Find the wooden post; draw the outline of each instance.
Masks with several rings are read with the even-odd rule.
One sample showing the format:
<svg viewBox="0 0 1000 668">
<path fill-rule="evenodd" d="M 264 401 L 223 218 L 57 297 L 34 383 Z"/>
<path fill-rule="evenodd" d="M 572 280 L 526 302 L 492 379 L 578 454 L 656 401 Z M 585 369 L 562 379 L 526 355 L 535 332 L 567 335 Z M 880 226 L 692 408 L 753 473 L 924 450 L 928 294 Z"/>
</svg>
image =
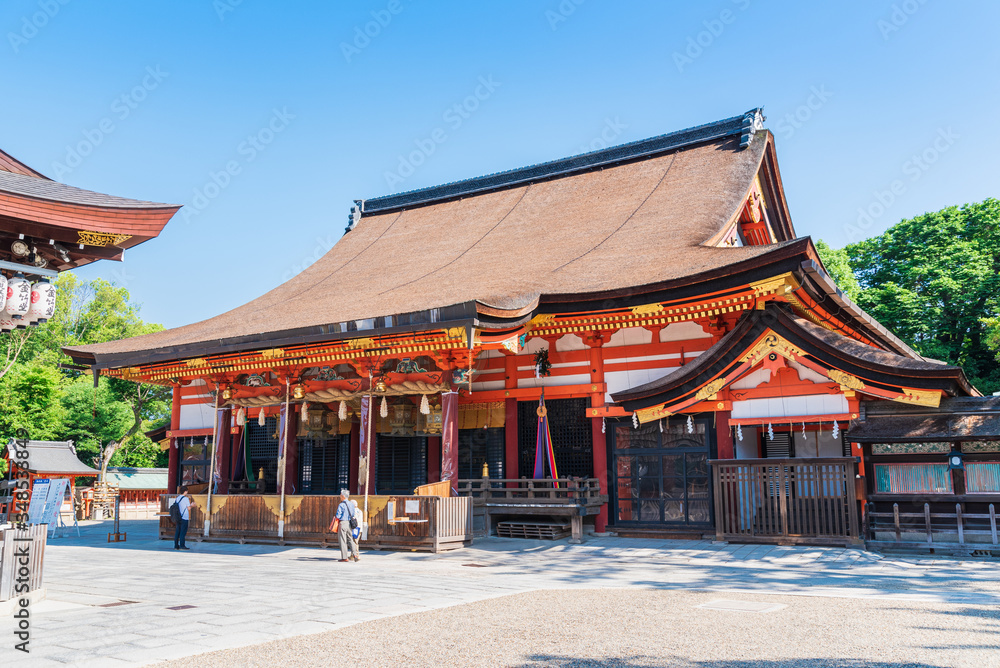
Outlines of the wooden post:
<svg viewBox="0 0 1000 668">
<path fill-rule="evenodd" d="M 603 417 L 591 417 L 593 456 L 593 475 L 597 479 L 602 494 L 608 495 L 609 476 L 608 469 L 607 438 Z M 588 338 L 591 386 L 591 408 L 602 408 L 605 404 L 604 384 L 605 380 L 602 346 L 604 342 L 603 337 L 595 334 Z M 604 533 L 609 519 L 609 512 L 608 503 L 604 503 L 595 519 L 594 533 Z"/>
<path fill-rule="evenodd" d="M 167 492 L 170 494 L 176 494 L 178 485 L 180 459 L 177 438 L 172 437 L 169 439 L 168 462 L 168 483 Z M 174 384 L 172 391 L 172 396 L 170 430 L 178 430 L 180 426 L 180 411 L 181 405 L 180 388 L 180 384 Z"/>
<path fill-rule="evenodd" d="M 211 518 L 211 505 L 214 480 L 216 454 L 220 429 L 219 428 L 220 417 L 219 412 L 219 400 L 220 396 L 218 383 L 216 383 L 215 409 L 213 416 L 213 436 L 212 445 L 210 453 L 210 468 L 208 482 L 206 502 L 206 506 L 204 514 L 203 537 L 209 538 Z"/>
<path fill-rule="evenodd" d="M 441 481 L 450 480 L 453 488 L 457 487 L 458 473 L 458 394 L 454 391 L 442 392 L 442 428 L 441 451 Z"/>
<path fill-rule="evenodd" d="M 504 467 L 504 477 L 508 479 L 515 479 L 520 476 L 519 465 L 518 421 L 517 398 L 505 398 L 505 444 Z M 506 355 L 505 360 L 505 390 L 517 389 L 517 365 L 518 355 Z"/>
</svg>

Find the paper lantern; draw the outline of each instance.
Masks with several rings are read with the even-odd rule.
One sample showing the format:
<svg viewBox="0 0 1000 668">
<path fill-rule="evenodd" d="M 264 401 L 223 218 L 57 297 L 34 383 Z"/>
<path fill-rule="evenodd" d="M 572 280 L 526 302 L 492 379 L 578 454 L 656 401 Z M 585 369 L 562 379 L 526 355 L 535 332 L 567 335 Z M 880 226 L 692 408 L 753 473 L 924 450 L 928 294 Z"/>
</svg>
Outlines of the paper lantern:
<svg viewBox="0 0 1000 668">
<path fill-rule="evenodd" d="M 2 313 L 6 305 L 7 295 L 8 279 L 0 273 L 0 313 Z"/>
<path fill-rule="evenodd" d="M 31 295 L 31 284 L 21 275 L 19 274 L 9 280 L 7 287 L 7 301 L 4 310 L 4 314 L 10 316 L 12 320 L 19 321 L 29 312 Z"/>
<path fill-rule="evenodd" d="M 31 289 L 29 314 L 29 320 L 42 324 L 46 322 L 53 317 L 56 305 L 56 288 L 50 282 L 42 280 L 33 285 Z"/>
<path fill-rule="evenodd" d="M 0 331 L 11 331 L 17 328 L 17 323 L 12 320 L 10 316 L 5 313 L 0 313 Z"/>
</svg>

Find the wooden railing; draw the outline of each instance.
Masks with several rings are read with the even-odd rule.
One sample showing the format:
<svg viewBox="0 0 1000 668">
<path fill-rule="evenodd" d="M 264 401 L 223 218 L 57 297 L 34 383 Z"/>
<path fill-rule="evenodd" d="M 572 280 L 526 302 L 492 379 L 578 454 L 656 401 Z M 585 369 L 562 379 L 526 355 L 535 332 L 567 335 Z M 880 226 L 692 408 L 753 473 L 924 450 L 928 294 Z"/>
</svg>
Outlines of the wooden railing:
<svg viewBox="0 0 1000 668">
<path fill-rule="evenodd" d="M 878 512 L 873 502 L 866 505 L 867 544 L 874 547 L 923 548 L 968 554 L 977 549 L 992 548 L 992 552 L 999 548 L 997 512 L 994 504 L 990 503 L 986 513 L 964 512 L 962 503 L 955 503 L 953 513 L 932 512 L 931 503 L 923 503 L 923 512 L 900 512 L 899 503 L 892 503 L 892 512 Z"/>
<path fill-rule="evenodd" d="M 521 479 L 491 479 L 486 477 L 477 479 L 459 479 L 458 484 L 458 495 L 470 497 L 478 501 L 498 500 L 502 499 L 509 502 L 540 503 L 567 503 L 589 505 L 601 505 L 607 502 L 607 496 L 601 493 L 599 482 L 597 478 Z"/>
<path fill-rule="evenodd" d="M 26 594 L 41 588 L 43 573 L 44 554 L 47 541 L 48 525 L 34 525 L 25 529 L 5 528 L 0 531 L 0 601 L 4 601 L 17 597 L 22 597 Z M 27 549 L 28 562 L 25 566 L 19 558 Z M 27 584 L 27 591 L 17 591 L 16 587 L 22 584 Z"/>
<path fill-rule="evenodd" d="M 283 528 L 279 536 L 279 520 L 282 516 L 280 498 L 274 495 L 213 495 L 210 531 L 207 540 L 246 542 L 318 544 L 322 546 L 336 546 L 338 539 L 328 528 L 340 502 L 339 496 L 291 495 L 285 497 Z M 364 548 L 387 548 L 399 547 L 437 551 L 472 544 L 472 500 L 468 498 L 449 498 L 409 495 L 405 496 L 372 496 L 368 497 L 367 534 L 360 544 Z M 206 496 L 197 494 L 190 509 L 188 536 L 193 540 L 203 540 Z M 161 517 L 160 538 L 173 538 L 174 525 L 167 517 Z M 166 513 L 175 495 L 162 495 L 161 512 Z M 359 504 L 364 507 L 364 497 L 356 497 Z"/>
<path fill-rule="evenodd" d="M 745 542 L 810 543 L 819 544 L 859 544 L 860 540 L 855 479 L 855 458 L 850 458 L 715 460 L 710 462 L 713 472 L 716 532 L 718 540 Z"/>
</svg>

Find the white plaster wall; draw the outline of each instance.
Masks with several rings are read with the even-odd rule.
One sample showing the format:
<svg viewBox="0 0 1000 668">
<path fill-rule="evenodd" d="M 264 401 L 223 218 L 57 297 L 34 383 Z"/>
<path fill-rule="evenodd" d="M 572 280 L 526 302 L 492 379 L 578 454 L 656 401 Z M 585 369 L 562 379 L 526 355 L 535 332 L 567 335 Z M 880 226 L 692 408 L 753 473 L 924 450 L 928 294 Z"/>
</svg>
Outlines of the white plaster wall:
<svg viewBox="0 0 1000 668">
<path fill-rule="evenodd" d="M 835 414 L 843 414 L 848 412 L 848 406 L 847 399 L 842 395 L 806 395 L 806 396 L 753 399 L 733 402 L 732 418 L 736 419 L 745 418 L 775 418 L 801 416 Z"/>
<path fill-rule="evenodd" d="M 811 381 L 817 383 L 826 383 L 831 382 L 829 378 L 797 362 L 789 361 L 789 365 L 798 372 L 799 380 L 806 381 Z"/>
<path fill-rule="evenodd" d="M 590 374 L 589 373 L 554 376 L 550 376 L 542 378 L 534 378 L 518 379 L 518 388 L 549 387 L 590 383 Z"/>
<path fill-rule="evenodd" d="M 711 335 L 706 332 L 702 327 L 693 322 L 683 322 L 679 323 L 673 323 L 660 330 L 660 342 L 675 341 L 679 341 L 691 339 L 711 338 Z"/>
<path fill-rule="evenodd" d="M 652 342 L 652 332 L 642 327 L 633 327 L 617 330 L 603 347 L 618 347 L 648 344 Z"/>
<path fill-rule="evenodd" d="M 662 368 L 660 369 L 644 369 L 624 371 L 605 372 L 605 381 L 607 385 L 607 393 L 605 399 L 608 404 L 612 402 L 610 394 L 625 390 L 656 380 L 665 376 L 676 369 L 674 368 Z"/>
<path fill-rule="evenodd" d="M 572 334 L 567 334 L 556 341 L 556 352 L 582 350 L 588 349 L 587 347 L 579 336 Z"/>
<path fill-rule="evenodd" d="M 181 404 L 180 411 L 179 429 L 200 429 L 213 427 L 213 419 L 214 407 L 203 403 L 197 404 Z"/>
<path fill-rule="evenodd" d="M 769 382 L 771 373 L 769 369 L 760 368 L 751 372 L 730 385 L 732 389 L 751 389 L 757 387 L 759 384 Z"/>
</svg>

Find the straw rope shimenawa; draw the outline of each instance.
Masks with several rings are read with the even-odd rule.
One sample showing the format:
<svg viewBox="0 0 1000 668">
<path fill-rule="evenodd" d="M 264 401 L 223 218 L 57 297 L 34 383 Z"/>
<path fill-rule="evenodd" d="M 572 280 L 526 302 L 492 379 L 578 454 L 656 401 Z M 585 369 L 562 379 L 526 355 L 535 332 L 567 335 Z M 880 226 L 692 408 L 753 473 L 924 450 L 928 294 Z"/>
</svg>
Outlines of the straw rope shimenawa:
<svg viewBox="0 0 1000 668">
<path fill-rule="evenodd" d="M 741 149 L 739 133 L 647 157 L 507 188 L 380 213 L 366 214 L 325 256 L 287 282 L 254 301 L 206 321 L 129 339 L 75 348 L 70 353 L 77 359 L 163 350 L 189 351 L 227 341 L 259 344 L 260 337 L 444 307 L 477 304 L 497 311 L 514 313 L 532 309 L 544 295 L 576 295 L 614 291 L 710 272 L 778 250 L 792 241 L 759 246 L 717 247 L 717 237 L 738 215 L 766 157 L 773 154 L 773 137 L 761 130 Z M 376 262 L 383 268 L 358 281 L 358 272 Z"/>
</svg>

